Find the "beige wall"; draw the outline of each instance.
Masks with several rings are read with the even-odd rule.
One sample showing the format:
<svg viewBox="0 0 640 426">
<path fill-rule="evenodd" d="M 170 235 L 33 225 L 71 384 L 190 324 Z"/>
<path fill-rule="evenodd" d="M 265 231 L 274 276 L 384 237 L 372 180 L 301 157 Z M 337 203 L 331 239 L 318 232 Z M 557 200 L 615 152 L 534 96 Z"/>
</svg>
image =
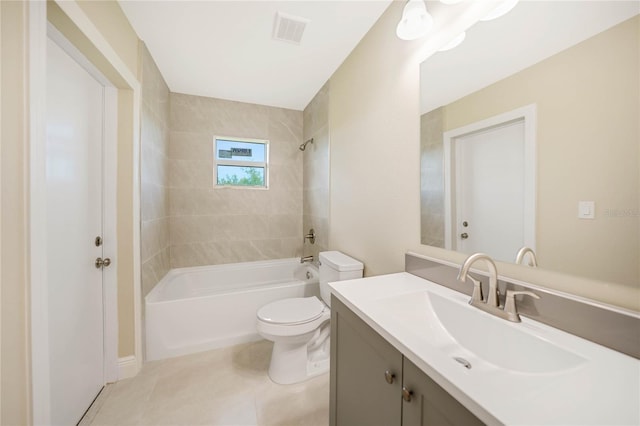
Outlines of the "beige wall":
<svg viewBox="0 0 640 426">
<path fill-rule="evenodd" d="M 135 351 L 135 318 L 134 295 L 134 280 L 135 276 L 134 259 L 141 254 L 134 249 L 133 237 L 134 230 L 141 223 L 134 223 L 133 211 L 134 183 L 134 170 L 138 170 L 134 163 L 137 157 L 134 152 L 133 140 L 140 135 L 136 122 L 138 116 L 134 110 L 136 108 L 133 91 L 128 89 L 119 89 L 118 94 L 118 117 L 117 188 L 117 231 L 118 247 L 116 256 L 118 288 L 117 302 L 118 306 L 118 357 L 124 357 L 134 355 Z"/>
<path fill-rule="evenodd" d="M 376 275 L 404 270 L 404 254 L 407 248 L 419 244 L 419 188 L 419 67 L 414 55 L 418 44 L 404 42 L 396 37 L 395 30 L 405 2 L 394 2 L 330 79 L 329 119 L 331 140 L 330 191 L 330 224 L 329 247 L 346 253 L 364 262 L 366 275 Z"/>
<path fill-rule="evenodd" d="M 316 236 L 314 244 L 305 239 L 303 250 L 305 256 L 312 255 L 317 260 L 318 253 L 328 249 L 329 223 L 329 151 L 330 143 L 328 113 L 330 90 L 328 81 L 314 97 L 304 110 L 303 115 L 303 140 L 307 141 L 313 137 L 313 144 L 308 144 L 302 155 L 303 159 L 303 232 L 305 236 L 312 227 Z"/>
<path fill-rule="evenodd" d="M 27 128 L 28 124 L 25 74 L 27 70 L 26 30 L 27 6 L 22 2 L 0 2 L 1 16 L 1 39 L 0 52 L 2 57 L 1 68 L 1 111 L 2 131 L 0 140 L 1 198 L 0 214 L 1 252 L 1 275 L 0 300 L 1 304 L 0 335 L 0 404 L 1 412 L 0 425 L 20 425 L 29 423 L 29 394 L 30 390 L 28 326 L 28 288 L 27 225 L 25 221 L 28 213 L 26 168 L 28 140 Z"/>
<path fill-rule="evenodd" d="M 113 0 L 80 0 L 76 2 L 106 39 L 132 73 L 138 75 L 139 56 L 138 53 L 138 38 L 136 33 L 121 9 L 117 1 Z"/>
<path fill-rule="evenodd" d="M 640 281 L 638 262 L 640 258 L 639 220 L 640 188 L 638 184 L 640 135 L 638 130 L 640 65 L 638 34 L 640 25 L 640 16 L 631 19 L 497 83 L 444 107 L 445 130 L 454 129 L 532 103 L 537 103 L 537 252 L 539 263 L 546 269 L 608 281 L 637 286 Z M 580 200 L 596 201 L 596 220 L 577 219 L 577 205 Z M 632 213 L 617 217 L 615 211 Z"/>
<path fill-rule="evenodd" d="M 170 98 L 170 144 L 169 158 L 171 267 L 182 267 L 284 258 L 300 256 L 302 251 L 302 152 L 297 149 L 302 142 L 302 112 L 253 104 L 171 93 Z M 215 136 L 242 137 L 270 140 L 270 173 L 268 190 L 240 188 L 213 188 L 213 141 Z"/>
<path fill-rule="evenodd" d="M 142 298 L 146 295 L 170 269 L 169 252 L 169 178 L 169 89 L 147 48 L 141 42 L 142 92 L 141 131 L 141 241 Z"/>
</svg>

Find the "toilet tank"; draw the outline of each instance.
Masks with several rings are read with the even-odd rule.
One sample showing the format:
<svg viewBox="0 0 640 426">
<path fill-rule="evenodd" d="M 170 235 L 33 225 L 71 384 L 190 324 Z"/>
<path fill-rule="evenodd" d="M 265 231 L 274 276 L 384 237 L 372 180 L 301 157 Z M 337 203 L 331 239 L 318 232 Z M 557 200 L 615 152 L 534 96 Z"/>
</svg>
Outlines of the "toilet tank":
<svg viewBox="0 0 640 426">
<path fill-rule="evenodd" d="M 319 259 L 320 263 L 319 274 L 320 292 L 323 300 L 329 307 L 331 294 L 328 284 L 330 282 L 360 278 L 363 276 L 363 263 L 344 254 L 338 251 L 319 252 Z"/>
</svg>

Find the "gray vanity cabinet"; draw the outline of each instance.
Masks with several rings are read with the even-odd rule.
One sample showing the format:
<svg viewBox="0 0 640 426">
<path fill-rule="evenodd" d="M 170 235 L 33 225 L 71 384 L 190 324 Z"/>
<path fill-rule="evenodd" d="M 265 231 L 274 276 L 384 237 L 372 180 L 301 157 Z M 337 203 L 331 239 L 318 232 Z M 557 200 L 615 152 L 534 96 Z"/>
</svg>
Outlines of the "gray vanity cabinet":
<svg viewBox="0 0 640 426">
<path fill-rule="evenodd" d="M 445 425 L 460 426 L 483 425 L 483 423 L 414 364 L 404 357 L 403 368 L 403 388 L 402 421 L 403 426 Z M 409 401 L 405 400 L 405 395 Z M 410 390 L 411 394 L 407 395 Z"/>
<path fill-rule="evenodd" d="M 334 297 L 332 301 L 331 332 L 331 349 L 330 426 L 361 426 L 482 425 L 479 420 L 349 309 Z"/>
<path fill-rule="evenodd" d="M 333 297 L 331 319 L 331 383 L 330 426 L 372 426 L 376 425 L 393 426 L 401 426 L 401 416 L 402 366 L 403 356 L 390 344 L 338 300 Z"/>
</svg>

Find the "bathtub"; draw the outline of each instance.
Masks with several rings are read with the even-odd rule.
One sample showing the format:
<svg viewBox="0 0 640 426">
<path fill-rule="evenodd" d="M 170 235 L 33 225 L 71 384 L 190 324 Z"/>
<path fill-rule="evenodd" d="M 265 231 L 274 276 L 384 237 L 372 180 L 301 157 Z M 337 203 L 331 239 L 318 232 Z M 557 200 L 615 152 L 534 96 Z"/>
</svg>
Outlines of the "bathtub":
<svg viewBox="0 0 640 426">
<path fill-rule="evenodd" d="M 308 263 L 301 264 L 299 258 L 174 269 L 170 270 L 145 298 L 145 328 L 146 360 L 151 361 L 218 348 L 261 339 L 256 330 L 256 311 L 269 302 L 290 297 L 319 296 L 319 275 L 317 267 Z"/>
</svg>

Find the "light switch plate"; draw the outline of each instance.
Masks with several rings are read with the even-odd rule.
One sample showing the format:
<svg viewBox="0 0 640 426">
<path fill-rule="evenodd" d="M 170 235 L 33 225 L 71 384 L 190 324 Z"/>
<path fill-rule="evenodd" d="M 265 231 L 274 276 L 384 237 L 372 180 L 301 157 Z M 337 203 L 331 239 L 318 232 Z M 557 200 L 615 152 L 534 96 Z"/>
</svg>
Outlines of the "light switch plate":
<svg viewBox="0 0 640 426">
<path fill-rule="evenodd" d="M 578 218 L 583 219 L 595 219 L 595 201 L 579 201 L 578 206 Z"/>
</svg>

